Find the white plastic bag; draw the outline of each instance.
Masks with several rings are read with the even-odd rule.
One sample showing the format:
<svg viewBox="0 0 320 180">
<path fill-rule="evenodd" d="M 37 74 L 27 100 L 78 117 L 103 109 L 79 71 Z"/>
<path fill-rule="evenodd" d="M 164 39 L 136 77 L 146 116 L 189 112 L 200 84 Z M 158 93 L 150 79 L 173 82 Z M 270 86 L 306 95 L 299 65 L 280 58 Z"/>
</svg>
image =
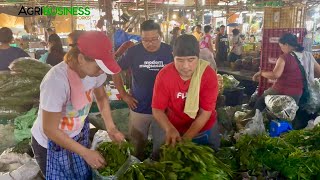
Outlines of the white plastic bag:
<svg viewBox="0 0 320 180">
<path fill-rule="evenodd" d="M 262 113 L 257 109 L 256 110 L 255 116 L 252 119 L 252 120 L 247 123 L 244 130 L 240 133 L 243 134 L 254 135 L 258 135 L 266 133 L 265 127 L 264 125 Z"/>
<path fill-rule="evenodd" d="M 265 103 L 267 107 L 267 108 L 272 114 L 278 118 L 289 121 L 291 121 L 295 118 L 297 110 L 299 109 L 295 101 L 292 97 L 284 95 L 269 95 L 265 97 Z"/>
<path fill-rule="evenodd" d="M 2 153 L 0 157 L 0 169 L 1 167 L 0 174 L 0 179 L 3 180 L 31 180 L 35 178 L 38 174 L 40 170 L 39 166 L 38 165 L 35 160 L 31 158 L 28 154 L 20 154 L 9 152 L 10 148 L 8 150 Z"/>
</svg>

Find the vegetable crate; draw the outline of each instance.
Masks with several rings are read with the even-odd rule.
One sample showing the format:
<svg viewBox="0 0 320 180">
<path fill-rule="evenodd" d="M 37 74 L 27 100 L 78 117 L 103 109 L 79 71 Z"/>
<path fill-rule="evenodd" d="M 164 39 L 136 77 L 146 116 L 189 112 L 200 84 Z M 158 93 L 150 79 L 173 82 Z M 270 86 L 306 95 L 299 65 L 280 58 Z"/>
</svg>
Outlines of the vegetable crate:
<svg viewBox="0 0 320 180">
<path fill-rule="evenodd" d="M 276 63 L 278 58 L 282 53 L 278 42 L 281 36 L 286 33 L 290 33 L 294 34 L 298 37 L 298 41 L 301 45 L 303 43 L 303 39 L 306 32 L 306 28 L 284 28 L 282 29 L 264 29 L 263 32 L 262 49 L 261 56 L 260 67 L 262 71 L 272 71 Z M 262 95 L 264 91 L 270 87 L 275 82 L 262 77 L 259 82 L 258 95 Z"/>
<path fill-rule="evenodd" d="M 264 29 L 285 28 L 303 28 L 305 24 L 306 14 L 306 7 L 304 6 L 297 6 L 293 7 L 276 7 L 278 8 L 266 7 L 264 10 Z"/>
</svg>

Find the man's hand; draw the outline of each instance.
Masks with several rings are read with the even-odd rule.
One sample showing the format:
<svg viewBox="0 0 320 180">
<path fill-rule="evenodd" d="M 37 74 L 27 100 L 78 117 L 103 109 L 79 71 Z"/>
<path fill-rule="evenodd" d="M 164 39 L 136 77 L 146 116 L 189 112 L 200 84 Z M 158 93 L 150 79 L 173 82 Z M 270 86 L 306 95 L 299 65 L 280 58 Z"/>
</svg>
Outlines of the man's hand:
<svg viewBox="0 0 320 180">
<path fill-rule="evenodd" d="M 131 110 L 132 108 L 132 110 L 137 108 L 138 101 L 131 95 L 127 93 L 122 97 L 122 100 L 126 102 L 128 105 Z"/>
<path fill-rule="evenodd" d="M 88 164 L 94 169 L 98 169 L 103 167 L 107 164 L 106 163 L 104 159 L 100 153 L 94 150 L 87 149 L 82 155 L 81 155 Z"/>
<path fill-rule="evenodd" d="M 108 134 L 111 140 L 116 142 L 119 143 L 123 142 L 125 138 L 125 136 L 116 128 L 114 128 L 110 130 L 109 129 Z"/>
<path fill-rule="evenodd" d="M 175 127 L 173 127 L 169 128 L 166 132 L 166 145 L 170 145 L 175 146 L 176 143 L 182 140 L 182 139 L 179 133 Z"/>
<path fill-rule="evenodd" d="M 253 81 L 258 82 L 259 82 L 259 79 L 261 75 L 261 71 L 260 71 L 256 73 L 252 78 Z"/>
</svg>

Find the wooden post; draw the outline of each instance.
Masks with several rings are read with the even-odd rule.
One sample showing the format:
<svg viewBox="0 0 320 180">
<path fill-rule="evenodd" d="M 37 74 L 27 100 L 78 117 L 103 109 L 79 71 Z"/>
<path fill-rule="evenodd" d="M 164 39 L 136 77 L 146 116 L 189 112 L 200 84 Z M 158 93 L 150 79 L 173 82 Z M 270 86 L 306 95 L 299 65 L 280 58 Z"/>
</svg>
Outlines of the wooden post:
<svg viewBox="0 0 320 180">
<path fill-rule="evenodd" d="M 144 9 L 145 15 L 145 20 L 146 20 L 150 19 L 147 17 L 149 16 L 148 13 L 149 15 L 148 10 L 148 0 L 144 0 L 144 7 L 145 11 Z"/>
<path fill-rule="evenodd" d="M 73 32 L 75 30 L 74 25 L 74 19 L 72 15 L 70 16 L 71 20 L 70 18 L 71 24 L 71 32 Z M 73 0 L 70 0 L 70 5 L 72 9 L 73 6 Z"/>
<path fill-rule="evenodd" d="M 112 21 L 113 20 L 112 15 L 112 0 L 104 0 L 105 13 L 107 14 L 105 14 L 106 20 L 106 27 L 107 35 L 113 43 L 114 45 L 114 41 L 113 37 L 114 33 L 114 29 Z"/>
<path fill-rule="evenodd" d="M 165 42 L 167 42 L 168 44 L 169 40 L 169 32 L 170 18 L 170 9 L 169 0 L 167 0 L 167 4 L 168 2 L 167 7 L 167 12 L 166 27 L 166 35 Z"/>
</svg>

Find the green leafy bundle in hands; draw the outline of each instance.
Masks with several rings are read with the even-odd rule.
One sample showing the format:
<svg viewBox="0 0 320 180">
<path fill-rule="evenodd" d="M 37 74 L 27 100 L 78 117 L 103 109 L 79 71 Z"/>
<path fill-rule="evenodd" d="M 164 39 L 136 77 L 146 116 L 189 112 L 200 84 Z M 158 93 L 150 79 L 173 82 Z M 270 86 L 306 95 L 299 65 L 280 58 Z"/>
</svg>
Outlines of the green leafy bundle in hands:
<svg viewBox="0 0 320 180">
<path fill-rule="evenodd" d="M 105 159 L 107 163 L 105 167 L 98 170 L 101 175 L 104 176 L 109 176 L 114 175 L 125 162 L 129 156 L 132 151 L 132 145 L 127 142 L 122 142 L 121 144 L 117 144 L 113 142 L 104 142 L 99 145 L 97 149 L 102 155 Z"/>
</svg>

